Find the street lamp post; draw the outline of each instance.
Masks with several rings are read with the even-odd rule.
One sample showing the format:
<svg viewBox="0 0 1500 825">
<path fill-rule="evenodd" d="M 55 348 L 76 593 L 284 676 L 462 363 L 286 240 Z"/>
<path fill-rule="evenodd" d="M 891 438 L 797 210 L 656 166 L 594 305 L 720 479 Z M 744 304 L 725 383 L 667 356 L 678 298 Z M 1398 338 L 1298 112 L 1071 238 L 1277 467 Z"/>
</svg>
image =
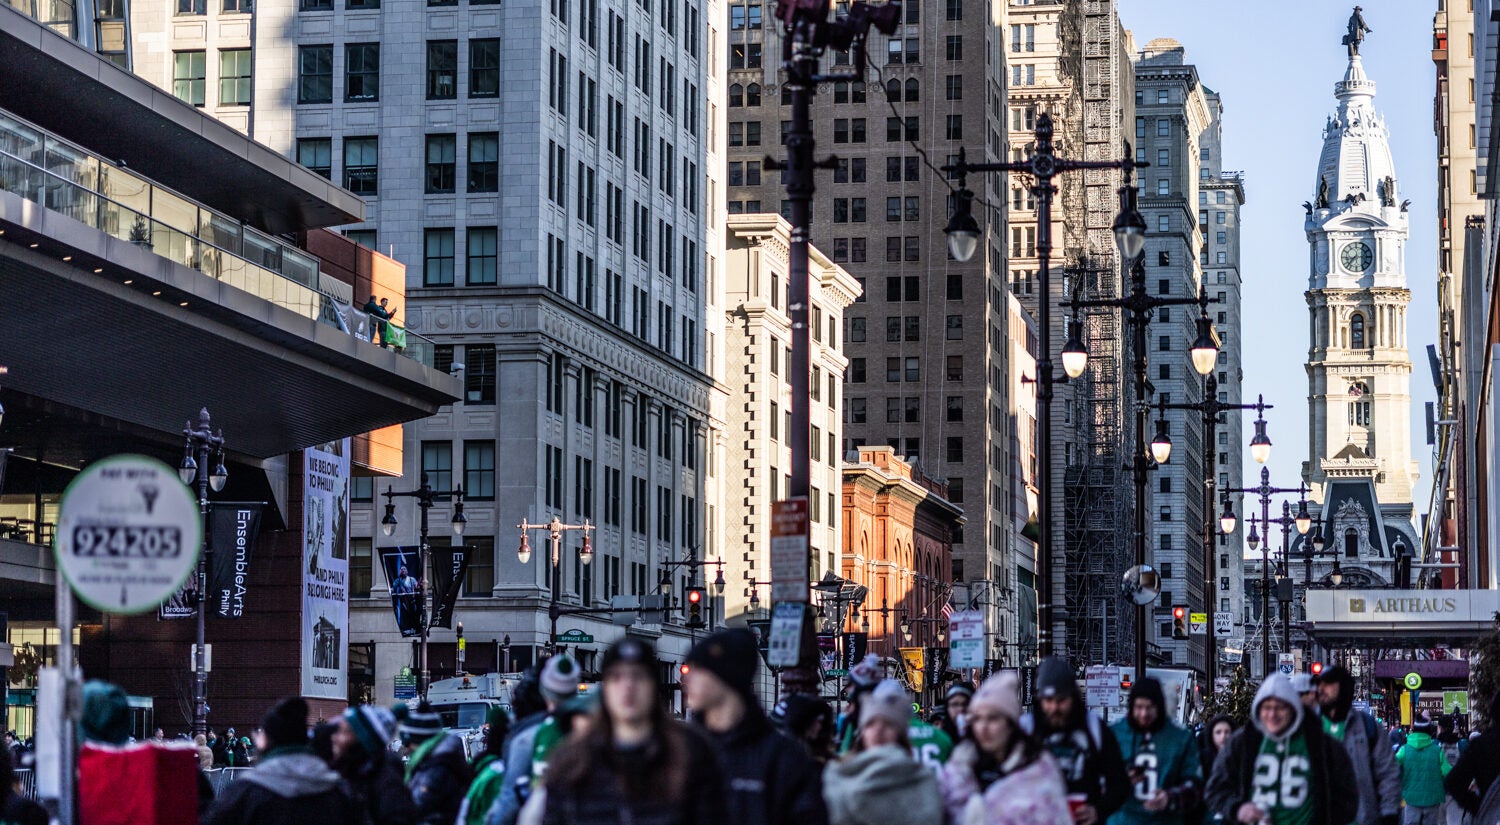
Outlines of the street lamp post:
<svg viewBox="0 0 1500 825">
<path fill-rule="evenodd" d="M 869 633 L 869 614 L 879 614 L 882 618 L 882 638 L 886 646 L 885 654 L 889 655 L 891 643 L 889 631 L 889 617 L 893 615 L 898 616 L 898 624 L 905 624 L 907 615 L 907 609 L 899 606 L 894 608 L 888 606 L 886 598 L 882 598 L 881 608 L 866 607 L 862 608 L 861 613 L 862 631 Z"/>
<path fill-rule="evenodd" d="M 425 701 L 430 685 L 430 659 L 427 652 L 432 614 L 432 600 L 429 596 L 430 549 L 429 544 L 429 511 L 436 502 L 453 500 L 454 508 L 451 523 L 454 534 L 462 538 L 467 522 L 463 506 L 463 489 L 461 485 L 449 491 L 438 491 L 431 488 L 428 473 L 422 472 L 418 489 L 409 491 L 394 491 L 391 486 L 382 495 L 386 498 L 385 510 L 381 523 L 382 532 L 388 537 L 393 535 L 396 525 L 394 498 L 409 498 L 416 500 L 419 511 L 419 562 L 422 567 L 419 583 L 421 588 L 419 618 L 420 627 L 419 670 L 419 696 Z M 443 598 L 446 594 L 433 594 L 437 598 Z M 456 580 L 451 586 L 460 586 Z"/>
<path fill-rule="evenodd" d="M 1131 466 L 1135 496 L 1134 519 L 1134 564 L 1138 569 L 1146 564 L 1146 489 L 1149 470 L 1155 465 L 1165 462 L 1171 453 L 1164 429 L 1153 442 L 1153 448 L 1148 450 L 1145 438 L 1145 429 L 1149 406 L 1146 401 L 1148 390 L 1147 367 L 1147 331 L 1153 312 L 1160 307 L 1197 304 L 1201 313 L 1196 326 L 1197 335 L 1191 345 L 1193 367 L 1201 375 L 1209 375 L 1215 366 L 1218 346 L 1217 336 L 1206 314 L 1207 294 L 1202 289 L 1197 297 L 1167 297 L 1150 295 L 1147 291 L 1144 260 L 1138 257 L 1130 270 L 1130 294 L 1118 299 L 1081 300 L 1075 288 L 1071 303 L 1073 312 L 1072 335 L 1064 349 L 1073 355 L 1070 363 L 1065 359 L 1065 369 L 1070 377 L 1081 376 L 1086 365 L 1087 351 L 1078 336 L 1078 311 L 1082 308 L 1101 307 L 1122 309 L 1131 328 L 1134 350 L 1133 365 L 1136 403 L 1135 444 Z M 1134 664 L 1137 679 L 1142 678 L 1146 668 L 1146 604 L 1136 603 L 1135 608 L 1135 641 Z M 1134 208 L 1136 190 L 1128 185 L 1121 190 L 1122 208 Z M 1164 451 L 1154 447 L 1163 443 L 1167 445 Z"/>
<path fill-rule="evenodd" d="M 227 481 L 227 471 L 224 465 L 224 440 L 221 430 L 212 429 L 209 411 L 205 408 L 200 409 L 197 425 L 188 420 L 183 431 L 186 443 L 183 458 L 178 468 L 179 478 L 186 484 L 192 485 L 198 497 L 203 533 L 203 544 L 195 577 L 196 629 L 194 710 L 193 733 L 206 735 L 208 707 L 206 693 L 207 672 L 206 651 L 206 613 L 208 606 L 206 584 L 209 555 L 213 552 L 208 521 L 208 491 L 221 492 Z M 212 470 L 208 470 L 211 453 L 214 462 Z"/>
<path fill-rule="evenodd" d="M 1261 533 L 1268 533 L 1270 524 L 1274 523 L 1269 514 L 1271 496 L 1278 494 L 1299 494 L 1299 507 L 1297 515 L 1292 521 L 1299 534 L 1306 535 L 1312 523 L 1306 508 L 1307 484 L 1301 482 L 1297 488 L 1282 488 L 1271 486 L 1269 468 L 1261 467 L 1260 484 L 1252 488 L 1225 488 L 1224 517 L 1232 522 L 1232 505 L 1226 496 L 1230 493 L 1256 494 L 1261 500 Z M 1252 551 L 1258 548 L 1262 550 L 1261 612 L 1263 646 L 1262 651 L 1263 674 L 1269 675 L 1272 669 L 1270 642 L 1269 599 L 1270 594 L 1269 555 L 1270 536 L 1266 534 L 1264 542 L 1257 531 L 1255 520 L 1252 516 L 1249 520 L 1251 528 L 1247 541 Z M 1263 419 L 1257 419 L 1257 439 L 1264 437 L 1265 427 Z M 1252 440 L 1252 453 L 1257 448 Z M 1268 439 L 1265 443 L 1268 451 L 1269 445 Z"/>
<path fill-rule="evenodd" d="M 524 519 L 517 527 L 521 530 L 521 540 L 517 552 L 518 560 L 523 564 L 529 563 L 532 553 L 529 543 L 529 532 L 535 530 L 546 530 L 550 543 L 551 578 L 549 608 L 548 612 L 550 627 L 548 647 L 552 650 L 556 648 L 558 618 L 562 615 L 560 604 L 561 578 L 560 574 L 561 542 L 563 533 L 578 530 L 584 533 L 583 541 L 579 551 L 579 559 L 583 565 L 589 565 L 594 557 L 589 534 L 596 529 L 587 518 L 582 524 L 566 524 L 555 516 L 549 522 L 541 524 L 531 523 Z"/>
<path fill-rule="evenodd" d="M 1194 410 L 1202 413 L 1205 427 L 1204 448 L 1204 501 L 1205 521 L 1203 529 L 1204 609 L 1211 614 L 1215 613 L 1214 597 L 1217 575 L 1215 562 L 1214 523 L 1219 518 L 1215 512 L 1217 478 L 1216 465 L 1217 428 L 1221 414 L 1230 411 L 1255 409 L 1258 414 L 1257 438 L 1264 438 L 1264 449 L 1253 449 L 1253 454 L 1261 464 L 1269 457 L 1270 440 L 1264 436 L 1263 411 L 1272 408 L 1260 395 L 1255 404 L 1237 404 L 1222 402 L 1218 399 L 1218 380 L 1211 371 L 1205 378 L 1204 396 L 1202 401 L 1195 403 L 1167 403 L 1159 400 L 1157 405 L 1159 412 L 1157 439 L 1152 444 L 1153 454 L 1170 456 L 1170 439 L 1164 418 L 1165 409 Z M 1205 681 L 1210 691 L 1214 690 L 1218 660 L 1216 624 L 1211 615 L 1206 627 L 1205 658 Z M 1232 522 L 1226 532 L 1234 531 Z M 1159 447 L 1166 444 L 1165 451 Z"/>
<path fill-rule="evenodd" d="M 659 586 L 661 593 L 664 597 L 670 596 L 672 584 L 670 571 L 680 567 L 687 567 L 693 571 L 692 578 L 696 582 L 698 575 L 698 571 L 707 566 L 717 566 L 716 578 L 713 583 L 716 596 L 722 596 L 727 585 L 723 571 L 723 560 L 700 560 L 696 558 L 697 548 L 688 548 L 686 558 L 678 561 L 664 561 L 659 563 L 662 570 Z M 710 619 L 714 619 L 713 612 L 711 608 Z"/>
<path fill-rule="evenodd" d="M 1121 189 L 1121 210 L 1113 223 L 1122 269 L 1127 269 L 1143 254 L 1147 224 L 1136 207 L 1136 189 L 1129 183 L 1133 170 L 1151 165 L 1136 161 L 1127 141 L 1123 159 L 1107 161 L 1089 161 L 1057 157 L 1053 144 L 1054 126 L 1049 112 L 1041 112 L 1036 121 L 1036 150 L 1025 161 L 968 163 L 961 147 L 956 162 L 941 169 L 958 177 L 959 187 L 954 196 L 954 211 L 945 230 L 952 258 L 963 263 L 975 254 L 981 237 L 980 226 L 972 214 L 973 193 L 965 186 L 968 173 L 1017 172 L 1032 176 L 1030 190 L 1038 199 L 1038 275 L 1041 298 L 1038 302 L 1039 346 L 1037 368 L 1038 499 L 1036 572 L 1038 581 L 1038 645 L 1041 656 L 1053 655 L 1053 600 L 1055 586 L 1051 545 L 1051 410 L 1054 383 L 1051 344 L 1050 258 L 1052 249 L 1051 210 L 1053 197 L 1057 190 L 1052 179 L 1064 172 L 1093 169 L 1122 169 L 1126 183 Z M 1069 354 L 1062 354 L 1066 366 Z"/>
</svg>

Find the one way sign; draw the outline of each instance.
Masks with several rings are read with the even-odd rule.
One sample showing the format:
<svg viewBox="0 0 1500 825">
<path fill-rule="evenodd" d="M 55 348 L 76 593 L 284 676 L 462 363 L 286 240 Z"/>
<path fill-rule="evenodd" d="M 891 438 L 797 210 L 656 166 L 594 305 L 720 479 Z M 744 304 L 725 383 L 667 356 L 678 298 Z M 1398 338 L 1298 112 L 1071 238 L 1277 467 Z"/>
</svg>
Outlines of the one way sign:
<svg viewBox="0 0 1500 825">
<path fill-rule="evenodd" d="M 1233 632 L 1234 626 L 1234 612 L 1220 611 L 1214 614 L 1214 620 L 1215 634 L 1219 636 L 1227 637 Z"/>
</svg>

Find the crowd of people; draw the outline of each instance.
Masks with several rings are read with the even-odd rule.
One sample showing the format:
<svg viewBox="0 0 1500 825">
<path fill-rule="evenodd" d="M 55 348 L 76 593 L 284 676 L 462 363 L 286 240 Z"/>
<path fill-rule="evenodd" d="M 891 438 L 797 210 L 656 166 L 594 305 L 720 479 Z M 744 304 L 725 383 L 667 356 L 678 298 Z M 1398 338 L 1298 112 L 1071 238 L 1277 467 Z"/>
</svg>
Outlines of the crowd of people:
<svg viewBox="0 0 1500 825">
<path fill-rule="evenodd" d="M 1227 716 L 1214 717 L 1193 732 L 1173 719 L 1160 682 L 1148 677 L 1133 683 L 1124 717 L 1108 725 L 1086 707 L 1072 667 L 1062 659 L 1043 660 L 1036 673 L 1033 711 L 1026 712 L 1015 672 L 948 688 L 943 706 L 929 722 L 916 718 L 911 695 L 869 658 L 852 669 L 844 714 L 817 697 L 789 695 L 767 713 L 754 693 L 758 643 L 749 631 L 730 629 L 709 636 L 691 649 L 680 678 L 687 719 L 675 718 L 660 682 L 663 666 L 650 644 L 631 637 L 615 644 L 600 657 L 600 689 L 579 695 L 580 666 L 564 653 L 527 672 L 514 693 L 510 714 L 495 707 L 487 720 L 482 751 L 473 758 L 427 703 L 349 707 L 339 718 L 309 727 L 309 706 L 299 697 L 281 701 L 266 715 L 248 759 L 254 766 L 202 807 L 206 825 L 304 823 L 323 825 L 662 825 L 1104 825 L 1495 825 L 1500 822 L 1500 725 L 1460 738 L 1451 717 L 1418 716 L 1407 731 L 1389 730 L 1356 704 L 1354 679 L 1343 667 L 1330 668 L 1318 677 L 1273 675 L 1261 682 L 1242 730 Z M 0 797 L 0 821 L 31 824 L 36 814 L 13 792 Z M 0 755 L 0 795 L 11 791 L 9 751 Z M 1500 719 L 1500 697 L 1485 718 Z"/>
</svg>

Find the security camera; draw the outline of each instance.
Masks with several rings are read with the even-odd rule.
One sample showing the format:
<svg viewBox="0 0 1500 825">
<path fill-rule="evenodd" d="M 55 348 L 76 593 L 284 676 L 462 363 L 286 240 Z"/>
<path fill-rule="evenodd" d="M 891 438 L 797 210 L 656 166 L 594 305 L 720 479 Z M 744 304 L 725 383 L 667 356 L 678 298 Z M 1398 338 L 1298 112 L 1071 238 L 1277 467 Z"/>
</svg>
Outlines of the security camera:
<svg viewBox="0 0 1500 825">
<path fill-rule="evenodd" d="M 455 362 L 450 365 L 450 374 L 456 374 L 465 370 L 465 364 L 462 362 Z"/>
</svg>

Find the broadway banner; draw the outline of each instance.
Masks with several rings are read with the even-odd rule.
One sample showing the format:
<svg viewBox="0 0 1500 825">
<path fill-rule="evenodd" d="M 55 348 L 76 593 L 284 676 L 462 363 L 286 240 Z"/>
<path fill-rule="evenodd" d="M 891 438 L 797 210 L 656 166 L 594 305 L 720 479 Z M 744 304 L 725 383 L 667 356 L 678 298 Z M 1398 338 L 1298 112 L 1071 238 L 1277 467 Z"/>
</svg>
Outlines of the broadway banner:
<svg viewBox="0 0 1500 825">
<path fill-rule="evenodd" d="M 349 533 L 350 439 L 344 439 L 304 449 L 303 477 L 302 638 L 302 697 L 347 699 L 347 666 Z"/>
<path fill-rule="evenodd" d="M 456 601 L 465 579 L 469 558 L 465 548 L 461 547 L 431 547 L 435 604 L 431 626 L 451 629 Z"/>
<path fill-rule="evenodd" d="M 398 627 L 403 637 L 413 637 L 421 634 L 422 598 L 422 584 L 419 577 L 424 570 L 419 547 L 399 547 L 381 548 L 378 552 L 389 584 L 392 606 Z"/>
<path fill-rule="evenodd" d="M 207 589 L 210 615 L 224 619 L 237 619 L 244 617 L 248 587 L 248 570 L 254 545 L 259 533 L 263 503 L 257 502 L 245 502 L 233 503 L 221 502 L 210 505 L 209 528 L 210 553 Z"/>
</svg>

